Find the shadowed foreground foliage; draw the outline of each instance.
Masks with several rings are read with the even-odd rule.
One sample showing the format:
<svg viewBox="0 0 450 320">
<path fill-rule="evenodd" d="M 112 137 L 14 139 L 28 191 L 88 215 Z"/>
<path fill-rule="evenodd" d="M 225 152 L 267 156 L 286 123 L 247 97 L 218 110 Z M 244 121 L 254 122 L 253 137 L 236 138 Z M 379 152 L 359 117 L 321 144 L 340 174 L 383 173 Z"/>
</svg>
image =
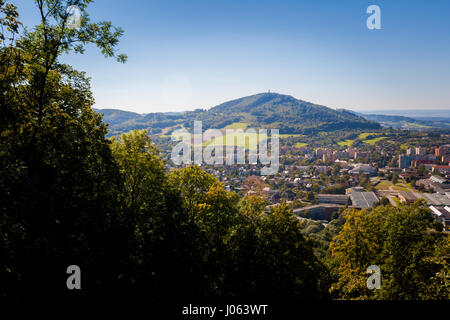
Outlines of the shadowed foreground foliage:
<svg viewBox="0 0 450 320">
<path fill-rule="evenodd" d="M 397 208 L 389 206 L 381 206 L 371 210 L 356 211 L 350 210 L 344 214 L 346 221 L 341 231 L 333 240 L 330 245 L 331 255 L 331 263 L 337 273 L 337 281 L 332 286 L 330 291 L 337 297 L 347 299 L 419 300 L 426 299 L 450 299 L 449 267 L 450 255 L 450 240 L 438 230 L 442 230 L 442 225 L 438 224 L 419 200 L 414 204 Z M 366 270 L 369 265 L 376 265 L 381 268 L 382 284 L 380 290 L 368 290 L 366 283 L 368 276 Z"/>
</svg>

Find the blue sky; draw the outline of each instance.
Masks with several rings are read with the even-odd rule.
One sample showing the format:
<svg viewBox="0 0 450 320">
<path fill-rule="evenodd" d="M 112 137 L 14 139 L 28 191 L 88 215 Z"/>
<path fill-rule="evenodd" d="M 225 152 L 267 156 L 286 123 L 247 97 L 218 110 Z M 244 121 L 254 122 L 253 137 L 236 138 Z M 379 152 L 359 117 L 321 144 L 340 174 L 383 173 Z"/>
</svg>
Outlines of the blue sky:
<svg viewBox="0 0 450 320">
<path fill-rule="evenodd" d="M 445 109 L 450 110 L 450 1 L 392 0 L 388 1 L 330 0 L 148 0 L 96 0 L 89 9 L 93 20 L 109 20 L 126 30 L 119 49 L 130 57 L 126 64 L 120 64 L 111 59 L 106 59 L 94 48 L 89 48 L 84 55 L 68 55 L 62 60 L 85 72 L 92 78 L 92 87 L 98 108 L 117 108 L 142 113 L 189 110 L 195 108 L 210 108 L 225 101 L 269 90 L 335 108 L 347 108 L 355 110 L 394 109 Z M 24 24 L 30 26 L 36 21 L 36 10 L 31 0 L 16 0 Z M 372 4 L 380 6 L 382 30 L 370 30 L 366 28 L 367 7 Z"/>
</svg>

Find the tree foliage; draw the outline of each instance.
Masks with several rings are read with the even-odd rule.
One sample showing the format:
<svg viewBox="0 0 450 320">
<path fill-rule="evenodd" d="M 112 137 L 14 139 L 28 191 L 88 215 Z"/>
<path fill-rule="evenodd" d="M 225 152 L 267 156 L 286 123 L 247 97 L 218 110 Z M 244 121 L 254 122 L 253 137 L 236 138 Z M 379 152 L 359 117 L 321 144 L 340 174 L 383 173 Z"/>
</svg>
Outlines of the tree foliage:
<svg viewBox="0 0 450 320">
<path fill-rule="evenodd" d="M 383 206 L 370 210 L 356 211 L 352 210 L 346 211 L 346 221 L 341 232 L 333 240 L 330 246 L 334 263 L 337 267 L 337 280 L 330 290 L 338 297 L 346 299 L 384 299 L 391 300 L 448 299 L 450 294 L 448 280 L 448 262 L 449 254 L 448 239 L 439 231 L 443 228 L 435 222 L 428 209 L 423 209 L 421 201 L 409 206 L 402 206 L 398 208 Z M 382 278 L 381 289 L 372 291 L 368 289 L 366 285 L 367 276 L 366 269 L 372 265 L 377 265 L 381 268 Z"/>
<path fill-rule="evenodd" d="M 97 279 L 94 287 L 104 286 L 116 277 L 116 269 L 106 267 L 104 257 L 114 244 L 114 239 L 121 239 L 117 234 L 118 215 L 116 199 L 121 186 L 117 166 L 111 154 L 110 143 L 105 137 L 107 129 L 99 114 L 91 110 L 93 99 L 87 78 L 81 73 L 59 62 L 59 55 L 93 42 L 109 55 L 117 43 L 118 33 L 111 33 L 111 26 L 95 32 L 96 24 L 89 24 L 86 12 L 81 31 L 67 30 L 65 26 L 67 5 L 73 1 L 35 1 L 41 17 L 41 23 L 30 31 L 20 29 L 16 8 L 5 1 L 0 1 L 2 33 L 2 46 L 0 50 L 0 102 L 1 106 L 0 117 L 0 204 L 1 260 L 0 273 L 2 285 L 1 294 L 16 298 L 25 298 L 37 295 L 45 288 L 56 297 L 61 293 L 60 286 L 64 281 L 66 268 L 75 262 Z M 83 11 L 89 1 L 77 1 Z M 78 32 L 88 33 L 83 39 L 76 38 Z M 122 258 L 118 250 L 117 261 Z"/>
</svg>

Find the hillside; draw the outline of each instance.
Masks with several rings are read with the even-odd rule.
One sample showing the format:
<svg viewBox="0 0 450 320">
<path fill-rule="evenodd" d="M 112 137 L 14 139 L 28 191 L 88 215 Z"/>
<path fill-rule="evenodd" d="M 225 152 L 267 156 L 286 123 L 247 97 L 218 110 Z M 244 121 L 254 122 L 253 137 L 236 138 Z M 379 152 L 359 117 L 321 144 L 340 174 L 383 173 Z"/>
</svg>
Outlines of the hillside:
<svg viewBox="0 0 450 320">
<path fill-rule="evenodd" d="M 194 120 L 202 120 L 204 129 L 213 128 L 221 129 L 236 123 L 240 123 L 253 128 L 278 128 L 282 134 L 312 134 L 322 131 L 332 131 L 346 129 L 378 129 L 381 125 L 346 110 L 334 110 L 327 107 L 296 99 L 291 96 L 274 93 L 262 93 L 226 102 L 208 110 L 199 109 L 182 113 L 153 113 L 144 115 L 112 109 L 96 110 L 104 115 L 104 121 L 110 124 L 110 134 L 114 135 L 134 129 L 148 129 L 151 134 L 166 134 L 176 128 L 182 127 L 191 128 Z"/>
<path fill-rule="evenodd" d="M 397 129 L 414 130 L 423 130 L 446 129 L 450 129 L 450 119 L 446 118 L 415 118 L 402 116 L 392 115 L 366 114 L 357 114 L 368 120 L 379 122 L 383 127 L 389 127 Z"/>
</svg>

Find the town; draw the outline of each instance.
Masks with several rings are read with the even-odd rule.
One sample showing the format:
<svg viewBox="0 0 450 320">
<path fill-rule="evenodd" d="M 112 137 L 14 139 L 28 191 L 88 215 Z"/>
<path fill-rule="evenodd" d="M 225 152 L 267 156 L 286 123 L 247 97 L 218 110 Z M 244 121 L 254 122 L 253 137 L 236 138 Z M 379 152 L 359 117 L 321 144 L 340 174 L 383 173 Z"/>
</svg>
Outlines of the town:
<svg viewBox="0 0 450 320">
<path fill-rule="evenodd" d="M 349 146 L 345 148 L 327 147 L 314 148 L 297 143 L 282 146 L 280 152 L 280 168 L 277 174 L 270 176 L 261 176 L 259 167 L 255 165 L 203 165 L 203 169 L 223 182 L 227 191 L 234 191 L 243 196 L 257 195 L 265 198 L 268 204 L 267 209 L 286 201 L 299 219 L 311 219 L 320 221 L 325 225 L 346 208 L 364 209 L 389 204 L 395 207 L 422 199 L 424 206 L 429 208 L 438 222 L 442 223 L 444 231 L 450 232 L 450 144 L 427 147 L 419 145 L 410 147 L 399 152 L 392 148 L 383 148 L 383 144 L 374 144 L 371 148 Z M 380 142 L 379 134 L 373 134 L 375 142 Z M 365 138 L 372 138 L 369 134 L 365 134 Z"/>
</svg>

